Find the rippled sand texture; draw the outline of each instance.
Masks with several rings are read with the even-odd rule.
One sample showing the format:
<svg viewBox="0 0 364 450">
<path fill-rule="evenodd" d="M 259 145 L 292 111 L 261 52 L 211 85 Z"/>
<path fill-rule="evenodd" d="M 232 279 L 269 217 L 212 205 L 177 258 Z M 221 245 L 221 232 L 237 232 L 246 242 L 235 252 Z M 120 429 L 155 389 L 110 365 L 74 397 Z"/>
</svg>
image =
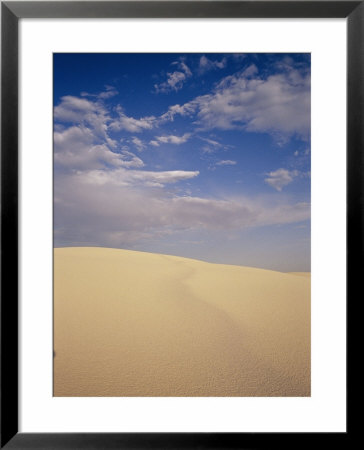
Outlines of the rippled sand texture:
<svg viewBox="0 0 364 450">
<path fill-rule="evenodd" d="M 310 396 L 310 274 L 290 274 L 239 266 L 212 264 L 180 257 L 114 249 L 94 248 L 63 248 L 54 250 L 54 396 Z"/>
</svg>

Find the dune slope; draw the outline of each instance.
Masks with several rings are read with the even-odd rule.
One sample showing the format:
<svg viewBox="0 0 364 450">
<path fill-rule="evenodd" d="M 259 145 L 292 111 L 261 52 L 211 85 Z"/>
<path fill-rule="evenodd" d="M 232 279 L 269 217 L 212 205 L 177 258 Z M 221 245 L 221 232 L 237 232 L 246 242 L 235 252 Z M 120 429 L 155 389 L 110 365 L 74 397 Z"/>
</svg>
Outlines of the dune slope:
<svg viewBox="0 0 364 450">
<path fill-rule="evenodd" d="M 310 277 L 238 266 L 212 264 L 186 258 L 124 250 L 97 248 L 56 248 L 54 254 L 54 396 L 310 396 Z"/>
</svg>

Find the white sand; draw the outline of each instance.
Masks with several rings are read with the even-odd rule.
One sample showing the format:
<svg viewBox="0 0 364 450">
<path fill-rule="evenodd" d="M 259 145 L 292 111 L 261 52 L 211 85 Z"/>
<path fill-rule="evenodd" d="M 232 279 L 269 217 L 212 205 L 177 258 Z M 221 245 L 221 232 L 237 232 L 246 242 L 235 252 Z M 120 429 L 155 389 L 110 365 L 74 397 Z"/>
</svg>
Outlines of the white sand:
<svg viewBox="0 0 364 450">
<path fill-rule="evenodd" d="M 94 248 L 64 248 L 54 250 L 54 395 L 59 396 L 310 396 L 310 275 L 290 274 L 238 266 L 212 264 L 180 257 L 114 249 Z"/>
</svg>

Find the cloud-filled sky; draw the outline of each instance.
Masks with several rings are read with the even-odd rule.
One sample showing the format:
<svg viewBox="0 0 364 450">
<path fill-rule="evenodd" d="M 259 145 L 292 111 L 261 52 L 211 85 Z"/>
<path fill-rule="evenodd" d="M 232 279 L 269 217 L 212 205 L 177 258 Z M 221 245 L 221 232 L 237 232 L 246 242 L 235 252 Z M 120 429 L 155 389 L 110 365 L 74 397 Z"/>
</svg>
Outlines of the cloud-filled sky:
<svg viewBox="0 0 364 450">
<path fill-rule="evenodd" d="M 310 271 L 310 54 L 54 54 L 54 246 L 104 246 L 178 255 L 214 262 L 252 266 L 284 271 Z"/>
</svg>

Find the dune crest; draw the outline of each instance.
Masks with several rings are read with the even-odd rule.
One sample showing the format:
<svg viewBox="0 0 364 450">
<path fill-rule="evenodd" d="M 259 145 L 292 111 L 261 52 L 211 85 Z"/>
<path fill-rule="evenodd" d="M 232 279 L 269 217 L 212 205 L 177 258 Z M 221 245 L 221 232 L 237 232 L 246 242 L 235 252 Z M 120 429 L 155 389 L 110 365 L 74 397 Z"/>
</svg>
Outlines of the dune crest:
<svg viewBox="0 0 364 450">
<path fill-rule="evenodd" d="M 181 257 L 115 249 L 83 248 L 55 248 L 54 256 L 54 396 L 310 396 L 310 276 L 237 266 L 214 264 Z"/>
</svg>

